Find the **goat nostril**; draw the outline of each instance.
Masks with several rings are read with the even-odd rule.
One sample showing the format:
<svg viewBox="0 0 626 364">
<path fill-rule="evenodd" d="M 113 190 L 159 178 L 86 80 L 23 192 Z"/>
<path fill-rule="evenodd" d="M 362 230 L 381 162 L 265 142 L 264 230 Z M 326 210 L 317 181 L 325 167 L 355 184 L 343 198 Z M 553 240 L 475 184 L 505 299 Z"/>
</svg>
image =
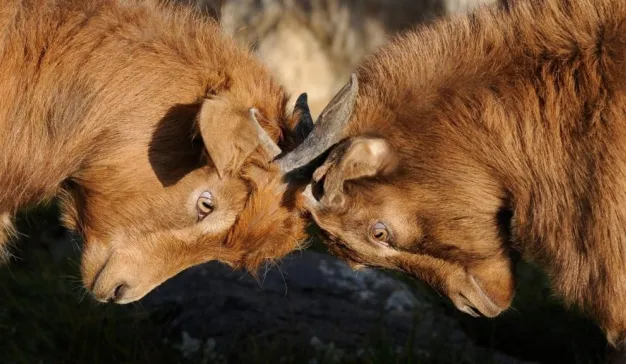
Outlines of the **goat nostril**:
<svg viewBox="0 0 626 364">
<path fill-rule="evenodd" d="M 127 285 L 123 283 L 116 286 L 110 298 L 109 297 L 109 302 L 115 302 L 120 299 L 123 295 L 125 290 L 126 290 Z"/>
</svg>

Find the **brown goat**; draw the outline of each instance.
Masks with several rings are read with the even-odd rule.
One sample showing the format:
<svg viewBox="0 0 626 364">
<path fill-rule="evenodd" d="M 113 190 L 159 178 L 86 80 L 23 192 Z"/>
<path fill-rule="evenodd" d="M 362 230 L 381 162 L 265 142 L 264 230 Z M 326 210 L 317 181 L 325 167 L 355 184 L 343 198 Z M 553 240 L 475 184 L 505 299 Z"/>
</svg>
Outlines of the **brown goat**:
<svg viewBox="0 0 626 364">
<path fill-rule="evenodd" d="M 292 207 L 300 196 L 288 193 L 277 166 L 267 162 L 269 157 L 259 146 L 255 120 L 287 148 L 297 141 L 292 133 L 301 112 L 287 113 L 288 96 L 256 59 L 221 34 L 216 24 L 186 9 L 160 5 L 149 1 L 73 0 L 6 0 L 0 9 L 0 248 L 5 247 L 11 230 L 11 218 L 19 208 L 60 196 L 66 225 L 81 232 L 85 240 L 82 264 L 83 282 L 98 300 L 125 303 L 139 299 L 156 286 L 189 266 L 215 259 L 252 270 L 265 261 L 279 258 L 294 249 L 304 234 L 304 221 Z"/>
<path fill-rule="evenodd" d="M 626 344 L 626 235 L 626 3 L 622 0 L 520 0 L 502 7 L 487 7 L 468 14 L 451 17 L 399 37 L 367 59 L 358 70 L 358 99 L 343 134 L 344 141 L 334 148 L 308 188 L 308 209 L 329 240 L 330 248 L 354 266 L 367 265 L 402 270 L 427 281 L 449 297 L 459 309 L 473 315 L 495 316 L 510 306 L 515 286 L 514 266 L 518 255 L 538 263 L 549 275 L 553 288 L 567 303 L 581 307 L 598 322 L 613 345 Z"/>
</svg>

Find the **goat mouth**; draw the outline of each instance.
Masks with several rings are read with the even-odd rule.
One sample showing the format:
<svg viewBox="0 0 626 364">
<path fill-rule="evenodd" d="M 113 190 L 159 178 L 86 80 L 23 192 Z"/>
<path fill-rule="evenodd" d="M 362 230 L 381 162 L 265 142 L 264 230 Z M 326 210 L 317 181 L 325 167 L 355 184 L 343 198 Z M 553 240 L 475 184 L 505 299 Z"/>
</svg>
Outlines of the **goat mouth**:
<svg viewBox="0 0 626 364">
<path fill-rule="evenodd" d="M 492 318 L 498 316 L 504 309 L 500 307 L 487 295 L 473 275 L 469 275 L 470 288 L 450 297 L 457 309 L 474 317 L 485 317 Z"/>
<path fill-rule="evenodd" d="M 458 310 L 467 314 L 473 317 L 481 317 L 492 318 L 497 316 L 504 310 L 494 305 L 493 306 L 483 303 L 477 304 L 473 303 L 461 293 L 460 298 L 456 299 L 451 299 Z"/>
<path fill-rule="evenodd" d="M 473 307 L 468 305 L 464 305 L 460 307 L 457 307 L 459 310 L 473 317 L 485 317 L 480 311 Z"/>
<path fill-rule="evenodd" d="M 104 270 L 111 259 L 113 252 L 110 252 L 107 257 L 105 261 L 101 264 L 93 278 L 90 283 L 86 285 L 90 292 L 93 292 L 98 281 Z"/>
</svg>

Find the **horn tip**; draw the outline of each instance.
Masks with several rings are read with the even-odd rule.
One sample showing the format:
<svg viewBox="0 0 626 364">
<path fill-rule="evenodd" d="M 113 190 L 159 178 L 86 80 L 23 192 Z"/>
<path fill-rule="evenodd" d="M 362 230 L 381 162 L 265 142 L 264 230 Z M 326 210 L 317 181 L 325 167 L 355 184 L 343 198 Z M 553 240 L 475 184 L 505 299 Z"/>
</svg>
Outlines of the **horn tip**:
<svg viewBox="0 0 626 364">
<path fill-rule="evenodd" d="M 295 107 L 296 109 L 301 111 L 304 115 L 302 115 L 303 121 L 305 121 L 305 124 L 312 124 L 313 122 L 311 119 L 309 106 L 308 105 L 307 95 L 306 93 L 302 93 L 298 98 L 296 102 Z"/>
<path fill-rule="evenodd" d="M 359 87 L 358 78 L 356 74 L 357 73 L 352 73 L 350 79 L 351 89 L 354 90 L 358 90 Z"/>
<path fill-rule="evenodd" d="M 305 91 L 304 93 L 300 94 L 296 101 L 296 105 L 301 106 L 307 106 L 308 108 L 308 95 Z"/>
</svg>

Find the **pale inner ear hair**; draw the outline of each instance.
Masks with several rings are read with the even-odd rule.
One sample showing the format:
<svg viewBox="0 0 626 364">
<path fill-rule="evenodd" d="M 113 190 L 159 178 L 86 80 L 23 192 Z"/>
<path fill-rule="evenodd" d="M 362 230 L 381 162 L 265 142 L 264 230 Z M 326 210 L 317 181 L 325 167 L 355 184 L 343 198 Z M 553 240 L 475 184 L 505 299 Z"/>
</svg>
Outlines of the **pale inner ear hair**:
<svg viewBox="0 0 626 364">
<path fill-rule="evenodd" d="M 2 213 L 0 216 L 0 264 L 5 263 L 10 259 L 11 255 L 8 250 L 8 245 L 10 241 L 17 234 L 14 228 L 9 213 Z"/>
<path fill-rule="evenodd" d="M 281 149 L 278 146 L 270 137 L 267 133 L 261 126 L 258 120 L 260 114 L 256 108 L 250 108 L 249 111 L 249 116 L 251 123 L 254 127 L 257 133 L 260 143 L 264 149 L 270 156 L 270 160 L 273 160 L 277 156 L 282 153 Z"/>
</svg>

